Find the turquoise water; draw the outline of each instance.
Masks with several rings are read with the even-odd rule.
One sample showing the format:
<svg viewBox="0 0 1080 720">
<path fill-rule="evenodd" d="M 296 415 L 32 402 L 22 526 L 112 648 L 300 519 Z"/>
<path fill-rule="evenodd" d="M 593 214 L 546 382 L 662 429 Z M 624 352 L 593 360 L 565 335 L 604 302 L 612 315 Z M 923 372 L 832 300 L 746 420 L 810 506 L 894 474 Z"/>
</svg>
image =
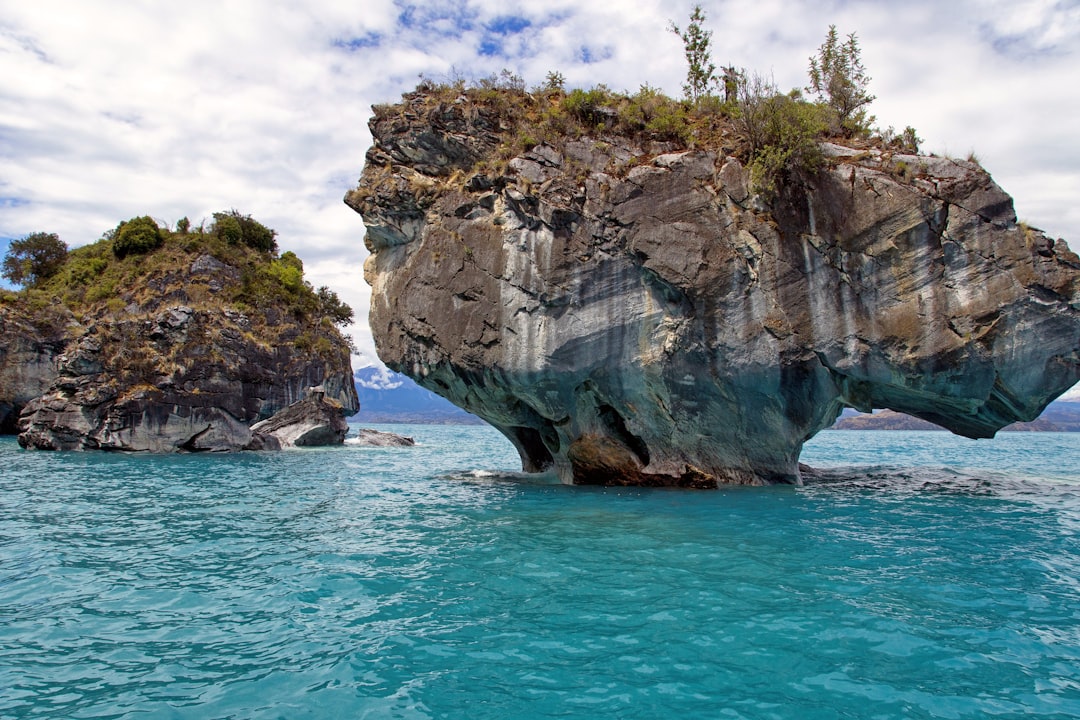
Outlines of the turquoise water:
<svg viewBox="0 0 1080 720">
<path fill-rule="evenodd" d="M 803 487 L 752 488 L 702 492 L 564 487 L 514 475 L 515 456 L 507 443 L 487 427 L 407 427 L 421 444 L 411 449 L 338 448 L 255 455 L 158 457 L 24 452 L 8 437 L 0 444 L 0 718 L 931 718 L 1080 717 L 1080 434 L 1009 434 L 976 443 L 940 433 L 823 433 L 808 446 L 803 461 L 826 469 L 822 480 Z"/>
</svg>

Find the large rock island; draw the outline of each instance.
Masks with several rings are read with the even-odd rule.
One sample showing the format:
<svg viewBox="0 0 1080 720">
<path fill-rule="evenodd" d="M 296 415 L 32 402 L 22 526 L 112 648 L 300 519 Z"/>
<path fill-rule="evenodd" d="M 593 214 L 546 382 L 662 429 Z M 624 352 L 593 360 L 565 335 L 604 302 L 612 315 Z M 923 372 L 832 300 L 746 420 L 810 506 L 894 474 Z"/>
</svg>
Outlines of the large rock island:
<svg viewBox="0 0 1080 720">
<path fill-rule="evenodd" d="M 3 432 L 18 432 L 21 446 L 40 449 L 92 449 L 157 452 L 274 449 L 286 444 L 341 443 L 345 416 L 356 412 L 358 404 L 352 379 L 349 345 L 335 325 L 352 313 L 325 287 L 316 292 L 303 279 L 303 264 L 291 251 L 278 255 L 272 232 L 250 218 L 234 213 L 219 213 L 210 229 L 163 230 L 147 217 L 123 223 L 98 243 L 72 250 L 59 270 L 17 293 L 4 293 L 0 303 L 0 421 Z M 282 417 L 264 433 L 251 425 L 281 413 Z M 141 225 L 140 244 L 131 243 L 133 225 Z M 305 426 L 303 430 L 286 428 L 288 417 Z"/>
<path fill-rule="evenodd" d="M 466 92 L 426 87 L 376 111 L 370 123 L 373 139 L 359 186 L 345 197 L 367 226 L 365 278 L 373 288 L 370 321 L 380 356 L 389 366 L 491 423 L 513 442 L 527 471 L 554 468 L 566 482 L 711 487 L 724 483 L 798 482 L 802 443 L 834 422 L 842 408 L 891 408 L 973 438 L 989 437 L 1008 423 L 1034 419 L 1046 405 L 1080 379 L 1080 259 L 1062 242 L 1017 222 L 1011 198 L 975 162 L 914 154 L 886 144 L 822 142 L 820 167 L 786 175 L 766 193 L 752 177 L 737 139 L 720 125 L 711 143 L 631 129 L 620 106 L 578 95 L 570 112 L 562 93 Z"/>
</svg>

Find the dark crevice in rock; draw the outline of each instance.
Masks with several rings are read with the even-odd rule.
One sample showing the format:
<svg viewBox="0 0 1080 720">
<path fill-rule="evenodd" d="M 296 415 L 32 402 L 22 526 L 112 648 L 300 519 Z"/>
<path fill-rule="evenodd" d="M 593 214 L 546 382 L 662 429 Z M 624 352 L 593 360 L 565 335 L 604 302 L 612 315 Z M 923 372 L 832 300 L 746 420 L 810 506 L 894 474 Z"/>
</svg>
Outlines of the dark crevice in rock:
<svg viewBox="0 0 1080 720">
<path fill-rule="evenodd" d="M 627 427 L 624 418 L 611 405 L 601 404 L 597 409 L 598 415 L 612 437 L 616 438 L 633 452 L 643 467 L 650 465 L 650 454 L 646 443 L 638 436 L 630 432 Z"/>
<path fill-rule="evenodd" d="M 551 467 L 555 460 L 544 441 L 543 434 L 537 428 L 522 426 L 513 426 L 504 430 L 508 434 L 521 455 L 527 472 L 541 472 Z"/>
<path fill-rule="evenodd" d="M 198 446 L 199 439 L 209 433 L 212 428 L 212 424 L 208 424 L 205 428 L 191 436 L 191 437 L 179 446 L 179 449 L 188 452 L 203 452 L 207 451 L 207 448 L 202 448 Z"/>
</svg>

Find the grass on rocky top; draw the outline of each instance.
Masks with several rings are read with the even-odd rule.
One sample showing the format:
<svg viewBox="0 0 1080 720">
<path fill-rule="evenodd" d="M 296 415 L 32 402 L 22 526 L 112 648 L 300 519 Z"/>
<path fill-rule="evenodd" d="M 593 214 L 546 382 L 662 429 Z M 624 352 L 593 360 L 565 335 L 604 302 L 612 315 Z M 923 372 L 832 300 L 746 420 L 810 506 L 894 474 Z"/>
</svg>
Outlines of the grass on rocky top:
<svg viewBox="0 0 1080 720">
<path fill-rule="evenodd" d="M 760 77 L 741 84 L 729 102 L 716 95 L 704 95 L 696 100 L 674 99 L 645 84 L 636 93 L 614 91 L 604 85 L 566 90 L 559 81 L 527 90 L 521 77 L 506 72 L 470 84 L 461 79 L 445 82 L 423 79 L 414 91 L 405 95 L 403 104 L 377 106 L 376 111 L 389 114 L 422 108 L 436 116 L 444 109 L 463 104 L 467 113 L 480 112 L 497 121 L 485 123 L 498 131 L 502 141 L 491 157 L 482 158 L 473 171 L 501 170 L 507 161 L 543 143 L 558 147 L 569 139 L 587 137 L 595 141 L 636 145 L 644 154 L 625 164 L 624 171 L 648 159 L 648 155 L 685 150 L 706 149 L 737 158 L 750 169 L 755 190 L 769 197 L 783 184 L 807 176 L 830 161 L 822 157 L 820 142 L 832 142 L 865 151 L 879 150 L 886 154 L 917 154 L 920 140 L 910 126 L 902 134 L 892 130 L 872 130 L 868 124 L 845 128 L 826 104 L 805 99 L 799 90 L 784 94 Z"/>
<path fill-rule="evenodd" d="M 303 278 L 303 264 L 294 253 L 269 252 L 230 242 L 209 230 L 194 229 L 186 233 L 161 229 L 161 246 L 147 252 L 117 257 L 108 238 L 69 251 L 65 263 L 55 274 L 19 291 L 0 291 L 0 304 L 18 306 L 39 326 L 52 325 L 69 311 L 82 321 L 120 313 L 128 309 L 137 315 L 172 304 L 184 304 L 196 309 L 228 307 L 248 314 L 254 326 L 261 323 L 264 308 L 277 307 L 285 321 L 296 321 L 311 326 L 342 324 L 346 316 L 351 321 L 351 310 L 326 288 L 314 289 Z M 211 290 L 209 274 L 193 276 L 190 271 L 192 263 L 205 254 L 236 269 L 238 278 L 234 283 L 221 278 L 221 291 Z"/>
</svg>

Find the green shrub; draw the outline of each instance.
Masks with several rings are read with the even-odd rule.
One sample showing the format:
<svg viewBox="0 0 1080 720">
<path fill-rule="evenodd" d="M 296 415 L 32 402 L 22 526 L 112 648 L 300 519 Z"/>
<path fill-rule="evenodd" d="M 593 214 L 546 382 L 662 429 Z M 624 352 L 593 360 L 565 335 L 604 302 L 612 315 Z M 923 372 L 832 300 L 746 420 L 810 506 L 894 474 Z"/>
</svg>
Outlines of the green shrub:
<svg viewBox="0 0 1080 720">
<path fill-rule="evenodd" d="M 750 168 L 753 188 L 767 197 L 773 196 L 785 177 L 804 175 L 816 171 L 823 159 L 818 140 L 827 128 L 826 110 L 823 106 L 802 100 L 796 90 L 787 95 L 776 92 L 772 84 L 757 77 L 747 88 L 740 100 L 738 121 L 744 137 L 750 148 Z"/>
<path fill-rule="evenodd" d="M 479 80 L 478 84 L 479 90 L 493 90 L 498 91 L 503 90 L 515 92 L 525 92 L 525 83 L 522 77 L 508 69 L 503 68 L 498 75 L 494 74 Z"/>
<path fill-rule="evenodd" d="M 103 257 L 91 257 L 80 256 L 71 258 L 66 268 L 67 280 L 69 284 L 83 286 L 93 284 L 108 266 L 108 260 Z"/>
<path fill-rule="evenodd" d="M 913 154 L 917 154 L 921 143 L 923 139 L 918 137 L 916 130 L 911 126 L 906 126 L 900 138 L 902 147 L 904 151 Z"/>
<path fill-rule="evenodd" d="M 96 284 L 89 286 L 84 297 L 87 302 L 95 302 L 113 299 L 116 295 L 116 287 L 114 279 L 109 278 L 107 279 L 100 279 Z"/>
<path fill-rule="evenodd" d="M 271 279 L 280 287 L 292 293 L 297 293 L 304 287 L 303 274 L 303 264 L 299 257 L 291 251 L 287 251 L 278 259 L 272 261 L 269 266 L 268 273 Z"/>
<path fill-rule="evenodd" d="M 549 71 L 546 76 L 542 91 L 560 93 L 564 91 L 565 83 L 565 78 L 561 72 L 555 71 Z"/>
<path fill-rule="evenodd" d="M 641 85 L 637 93 L 629 98 L 618 110 L 618 117 L 621 124 L 632 131 L 643 130 L 647 125 L 657 114 L 662 105 L 669 104 L 673 101 L 668 98 L 658 89 L 646 84 Z"/>
<path fill-rule="evenodd" d="M 645 130 L 661 139 L 685 143 L 689 141 L 691 133 L 688 116 L 687 108 L 681 103 L 665 98 L 666 102 L 662 102 L 657 105 L 651 118 L 646 122 Z"/>
<path fill-rule="evenodd" d="M 615 98 L 613 93 L 606 85 L 600 84 L 589 90 L 585 90 L 576 88 L 568 93 L 562 104 L 563 109 L 579 121 L 591 125 L 605 124 L 614 116 L 612 105 Z"/>
<path fill-rule="evenodd" d="M 118 259 L 134 254 L 145 254 L 161 246 L 163 238 L 160 228 L 150 216 L 141 216 L 119 223 L 113 234 L 113 252 Z"/>
<path fill-rule="evenodd" d="M 213 234 L 232 245 L 243 244 L 258 250 L 271 253 L 277 249 L 276 238 L 276 232 L 255 220 L 249 215 L 243 215 L 234 209 L 227 212 L 213 213 L 214 222 L 212 228 Z"/>
<path fill-rule="evenodd" d="M 212 227 L 212 231 L 215 236 L 225 241 L 231 245 L 239 245 L 242 239 L 242 233 L 240 224 L 237 218 L 231 214 L 223 213 L 213 213 L 214 221 Z"/>
</svg>

